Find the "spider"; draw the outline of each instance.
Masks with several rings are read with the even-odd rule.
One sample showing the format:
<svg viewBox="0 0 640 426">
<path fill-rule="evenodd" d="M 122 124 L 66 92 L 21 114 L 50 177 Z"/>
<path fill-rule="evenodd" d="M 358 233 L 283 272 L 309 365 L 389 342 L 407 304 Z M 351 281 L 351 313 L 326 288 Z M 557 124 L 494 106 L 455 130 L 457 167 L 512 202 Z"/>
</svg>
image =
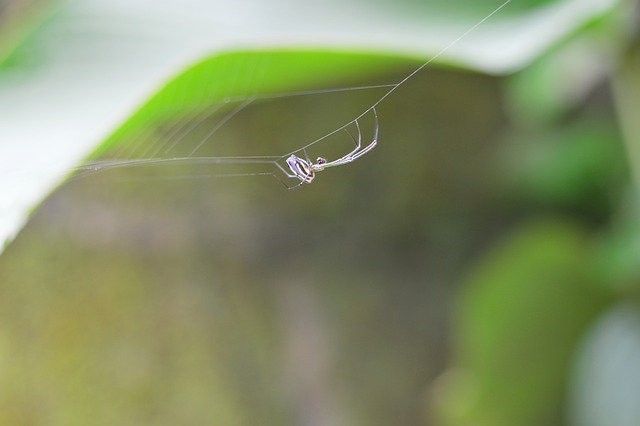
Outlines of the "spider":
<svg viewBox="0 0 640 426">
<path fill-rule="evenodd" d="M 300 179 L 300 183 L 290 189 L 298 187 L 304 184 L 309 184 L 315 179 L 315 174 L 328 168 L 343 165 L 351 162 L 357 159 L 371 150 L 376 146 L 378 137 L 378 119 L 375 107 L 372 108 L 374 116 L 374 132 L 373 139 L 369 145 L 362 147 L 362 134 L 357 118 L 354 122 L 356 126 L 358 134 L 357 141 L 350 135 L 355 144 L 355 148 L 347 154 L 333 161 L 329 161 L 323 157 L 318 157 L 314 164 L 307 156 L 306 160 L 293 154 L 286 159 L 286 163 L 292 173 L 288 173 L 282 166 L 281 169 L 288 177 Z"/>
</svg>

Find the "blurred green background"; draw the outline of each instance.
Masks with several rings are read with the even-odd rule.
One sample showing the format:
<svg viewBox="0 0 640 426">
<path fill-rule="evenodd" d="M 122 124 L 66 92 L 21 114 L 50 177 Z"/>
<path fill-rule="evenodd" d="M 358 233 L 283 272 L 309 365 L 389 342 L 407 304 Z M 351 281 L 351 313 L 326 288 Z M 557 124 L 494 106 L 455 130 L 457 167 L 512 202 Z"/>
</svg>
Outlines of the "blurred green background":
<svg viewBox="0 0 640 426">
<path fill-rule="evenodd" d="M 634 166 L 640 137 L 634 119 L 640 109 L 640 67 L 632 33 L 622 30 L 635 5 L 627 3 L 557 43 L 525 68 L 506 76 L 490 76 L 459 68 L 434 65 L 415 76 L 379 106 L 380 134 L 378 147 L 354 163 L 319 174 L 313 184 L 289 192 L 269 176 L 207 178 L 212 166 L 192 164 L 114 169 L 68 181 L 46 199 L 0 259 L 0 425 L 312 425 L 619 426 L 640 424 L 640 312 L 637 301 L 640 278 L 640 234 Z M 281 154 L 335 128 L 381 96 L 380 90 L 282 97 L 254 103 L 224 125 L 202 155 Z M 313 84 L 313 88 L 354 87 L 399 81 L 419 65 L 421 60 L 388 58 L 376 68 Z M 144 126 L 156 144 L 172 136 L 166 129 L 185 116 L 178 111 Z M 128 141 L 111 141 L 99 151 L 106 156 Z M 363 137 L 372 137 L 372 121 L 363 119 Z M 335 142 L 338 153 L 351 143 L 346 137 Z M 224 115 L 222 111 L 203 126 L 214 127 Z M 193 131 L 183 143 L 199 141 L 202 135 Z M 320 143 L 309 154 L 326 156 Z"/>
</svg>

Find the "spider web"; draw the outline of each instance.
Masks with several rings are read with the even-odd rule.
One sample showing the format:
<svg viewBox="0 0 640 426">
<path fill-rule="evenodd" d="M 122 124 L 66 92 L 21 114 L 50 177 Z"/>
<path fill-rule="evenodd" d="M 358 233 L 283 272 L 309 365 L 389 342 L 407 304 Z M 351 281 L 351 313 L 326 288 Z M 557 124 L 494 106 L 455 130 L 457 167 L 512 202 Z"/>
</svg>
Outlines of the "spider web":
<svg viewBox="0 0 640 426">
<path fill-rule="evenodd" d="M 345 117 L 352 117 L 364 110 L 391 85 L 381 84 L 368 86 L 322 89 L 310 91 L 261 96 L 256 95 L 240 96 L 215 103 L 203 103 L 189 111 L 145 127 L 123 142 L 117 143 L 95 160 L 82 165 L 72 180 L 109 172 L 120 173 L 120 169 L 137 169 L 125 171 L 130 179 L 181 179 L 251 176 L 274 176 L 281 180 L 287 179 L 286 158 L 293 154 L 310 159 L 319 156 L 338 158 L 354 148 L 354 140 L 361 139 L 365 145 L 373 138 L 374 126 L 372 117 L 359 117 L 362 126 L 356 126 L 355 119 L 343 126 Z M 341 105 L 339 113 L 318 109 L 316 114 L 323 119 L 304 122 L 296 118 L 296 108 L 312 109 L 319 104 Z M 321 135 L 316 142 L 301 146 L 299 135 Z M 286 129 L 269 123 L 274 120 L 285 120 Z M 345 132 L 334 132 L 339 127 Z"/>
<path fill-rule="evenodd" d="M 244 57 L 230 57 L 217 72 L 226 80 L 223 85 L 214 75 L 204 82 L 201 77 L 188 79 L 181 86 L 207 87 L 201 95 L 182 101 L 180 90 L 163 89 L 157 97 L 170 98 L 158 112 L 156 120 L 118 140 L 98 158 L 79 167 L 75 179 L 114 169 L 139 168 L 145 170 L 138 179 L 195 178 L 253 176 L 274 176 L 280 179 L 292 177 L 287 170 L 285 159 L 293 154 L 312 162 L 316 155 L 331 161 L 354 149 L 354 143 L 360 140 L 363 147 L 369 144 L 378 130 L 371 111 L 390 95 L 511 2 L 506 0 L 447 44 L 428 60 L 395 83 L 389 83 L 389 77 L 371 81 L 366 85 L 318 88 L 291 92 L 272 92 L 261 89 L 265 75 L 273 73 L 271 64 L 273 53 L 258 53 Z M 236 123 L 245 123 L 257 120 L 255 110 L 261 110 L 278 118 L 287 113 L 276 109 L 277 104 L 292 98 L 305 98 L 313 105 L 314 99 L 331 96 L 333 105 L 341 105 L 339 118 L 327 119 L 327 115 L 320 112 L 309 115 L 321 117 L 321 127 L 295 121 L 288 123 L 288 136 L 274 135 L 275 143 L 264 143 L 265 138 L 255 134 L 246 134 L 239 137 Z M 172 176 L 165 173 L 168 166 L 184 169 Z M 249 70 L 244 77 L 233 80 L 241 69 Z M 347 67 L 341 72 L 347 75 L 359 73 Z"/>
</svg>

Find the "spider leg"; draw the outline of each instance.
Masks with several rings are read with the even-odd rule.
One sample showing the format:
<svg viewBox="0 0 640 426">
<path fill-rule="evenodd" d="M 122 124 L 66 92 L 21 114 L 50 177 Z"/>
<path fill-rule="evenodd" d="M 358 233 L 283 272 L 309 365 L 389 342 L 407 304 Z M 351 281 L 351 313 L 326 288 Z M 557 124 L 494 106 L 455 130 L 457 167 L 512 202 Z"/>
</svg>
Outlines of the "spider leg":
<svg viewBox="0 0 640 426">
<path fill-rule="evenodd" d="M 362 131 L 357 117 L 352 123 L 355 124 L 358 134 L 356 140 L 350 132 L 345 128 L 345 130 L 355 144 L 355 148 L 347 154 L 335 160 L 328 162 L 323 159 L 322 163 L 314 164 L 309 158 L 305 148 L 303 150 L 307 159 L 307 165 L 311 172 L 318 172 L 328 168 L 343 165 L 351 162 L 357 159 L 371 150 L 377 145 L 379 128 L 378 116 L 375 107 L 370 108 L 374 115 L 374 132 L 372 140 L 366 147 L 362 148 Z M 281 165 L 276 162 L 276 164 L 287 177 L 302 179 L 301 175 L 306 177 L 305 175 L 293 173 L 293 174 L 287 172 Z M 310 183 L 310 181 L 304 180 L 296 186 L 299 186 L 305 183 Z"/>
<path fill-rule="evenodd" d="M 345 129 L 354 142 L 355 143 L 355 147 L 352 151 L 340 158 L 329 163 L 332 166 L 341 165 L 352 161 L 357 152 L 361 149 L 362 141 L 362 132 L 357 118 L 354 122 L 358 132 L 357 142 L 346 128 Z"/>
<path fill-rule="evenodd" d="M 300 179 L 301 178 L 297 175 L 291 172 L 287 171 L 287 169 L 276 161 L 274 163 L 283 174 L 288 178 L 296 179 Z M 305 183 L 307 182 L 303 182 L 301 183 Z"/>
<path fill-rule="evenodd" d="M 288 190 L 296 189 L 304 184 L 302 181 L 296 185 L 290 186 L 277 174 L 276 173 L 272 173 L 272 175 L 275 178 Z M 293 176 L 288 176 L 291 177 Z"/>
<path fill-rule="evenodd" d="M 286 188 L 289 190 L 293 190 L 298 188 L 305 184 L 305 182 L 302 182 L 302 181 L 296 185 L 288 187 Z"/>
<path fill-rule="evenodd" d="M 344 130 L 349 136 L 353 142 L 355 147 L 359 146 L 356 140 L 346 127 Z"/>
<path fill-rule="evenodd" d="M 305 155 L 306 161 L 307 159 L 308 164 L 313 164 L 313 163 L 310 158 L 306 150 L 306 148 L 304 148 L 303 151 Z"/>
<path fill-rule="evenodd" d="M 362 144 L 362 133 L 358 120 L 356 119 L 354 123 L 355 123 L 357 130 L 358 136 L 356 146 L 356 148 L 348 154 L 341 158 L 347 161 L 351 161 L 352 156 L 358 152 L 361 148 Z"/>
<path fill-rule="evenodd" d="M 377 113 L 374 107 L 372 110 L 374 114 L 374 133 L 372 141 L 370 144 L 358 152 L 352 155 L 351 160 L 352 161 L 360 157 L 365 154 L 371 150 L 377 145 L 378 137 L 379 126 Z"/>
<path fill-rule="evenodd" d="M 354 141 L 356 145 L 355 149 L 339 159 L 335 160 L 324 165 L 324 167 L 332 167 L 342 165 L 353 161 L 365 154 L 375 147 L 377 145 L 379 126 L 377 112 L 374 107 L 372 109 L 374 116 L 374 133 L 372 141 L 370 144 L 363 148 L 362 147 L 362 133 L 361 128 L 357 119 L 353 121 L 358 131 L 358 139 L 356 142 L 351 134 L 347 131 Z"/>
<path fill-rule="evenodd" d="M 291 186 L 286 183 L 278 174 L 274 173 L 271 174 L 288 190 L 294 189 L 299 187 L 305 183 L 301 181 L 301 182 L 296 185 Z M 287 172 L 287 170 L 281 165 L 277 162 L 275 162 L 275 163 L 277 167 L 287 178 L 294 179 L 298 179 L 298 178 L 295 174 Z"/>
</svg>

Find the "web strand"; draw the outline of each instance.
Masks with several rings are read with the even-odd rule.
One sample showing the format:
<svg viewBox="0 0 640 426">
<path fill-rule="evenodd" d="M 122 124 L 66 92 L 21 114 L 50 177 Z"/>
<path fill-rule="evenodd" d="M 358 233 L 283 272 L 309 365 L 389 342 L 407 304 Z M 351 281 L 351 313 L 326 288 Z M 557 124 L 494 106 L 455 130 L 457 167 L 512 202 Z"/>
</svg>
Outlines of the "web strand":
<svg viewBox="0 0 640 426">
<path fill-rule="evenodd" d="M 319 138 L 302 147 L 287 154 L 287 156 L 298 153 L 305 150 L 327 138 L 339 132 L 344 130 L 362 118 L 373 110 L 396 90 L 452 48 L 471 33 L 509 4 L 513 0 L 505 0 L 501 5 L 465 31 L 459 36 L 447 45 L 428 60 L 410 73 L 399 82 L 392 85 L 390 89 L 362 113 L 352 120 Z"/>
</svg>

